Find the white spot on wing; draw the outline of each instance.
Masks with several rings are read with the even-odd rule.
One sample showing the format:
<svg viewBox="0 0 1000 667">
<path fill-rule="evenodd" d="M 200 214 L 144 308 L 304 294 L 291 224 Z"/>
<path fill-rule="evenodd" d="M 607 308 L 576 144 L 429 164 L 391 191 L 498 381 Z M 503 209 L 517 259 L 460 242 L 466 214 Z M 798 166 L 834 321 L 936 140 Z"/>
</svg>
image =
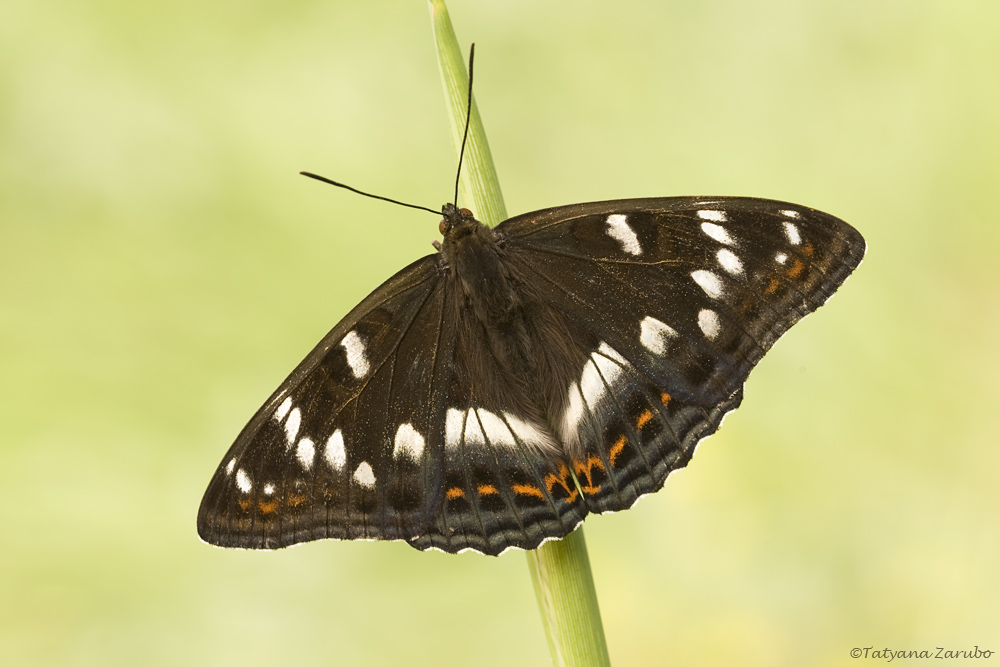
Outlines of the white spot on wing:
<svg viewBox="0 0 1000 667">
<path fill-rule="evenodd" d="M 353 478 L 356 483 L 366 489 L 371 489 L 375 487 L 376 479 L 372 467 L 367 461 L 363 461 L 354 472 Z"/>
<path fill-rule="evenodd" d="M 592 359 L 587 361 L 584 366 L 579 385 L 584 401 L 592 407 L 597 404 L 604 395 L 606 391 L 605 384 L 594 362 L 592 354 Z"/>
<path fill-rule="evenodd" d="M 227 475 L 231 474 L 234 468 L 236 462 L 235 458 L 232 458 L 227 464 L 225 469 Z"/>
<path fill-rule="evenodd" d="M 714 311 L 708 309 L 704 309 L 699 312 L 698 319 L 698 325 L 708 340 L 714 340 L 718 335 L 721 329 L 721 326 L 718 314 Z"/>
<path fill-rule="evenodd" d="M 785 264 L 788 258 L 788 255 L 782 252 L 778 252 L 775 257 L 775 261 L 779 264 Z"/>
<path fill-rule="evenodd" d="M 288 445 L 290 446 L 295 442 L 301 423 L 301 414 L 300 409 L 296 408 L 291 411 L 285 424 L 285 432 Z"/>
<path fill-rule="evenodd" d="M 638 256 L 642 254 L 642 250 L 635 232 L 627 225 L 627 216 L 623 214 L 610 214 L 606 221 L 608 225 L 607 233 L 621 244 L 624 251 L 630 254 Z"/>
<path fill-rule="evenodd" d="M 799 245 L 801 242 L 801 237 L 798 228 L 792 222 L 784 222 L 783 225 L 786 236 L 792 245 Z"/>
<path fill-rule="evenodd" d="M 523 441 L 526 445 L 535 447 L 542 450 L 556 451 L 558 446 L 548 431 L 533 424 L 517 417 L 507 412 L 503 412 L 503 416 L 516 437 Z"/>
<path fill-rule="evenodd" d="M 604 356 L 614 360 L 623 365 L 628 364 L 627 360 L 616 351 L 603 341 L 599 345 L 597 352 Z"/>
<path fill-rule="evenodd" d="M 581 380 L 570 384 L 568 388 L 567 402 L 562 415 L 556 422 L 563 444 L 572 446 L 579 443 L 579 428 L 588 407 L 596 413 L 600 412 L 599 406 L 608 392 L 609 387 L 614 387 L 629 366 L 628 362 L 615 350 L 602 341 L 598 349 L 592 353 L 581 371 Z"/>
<path fill-rule="evenodd" d="M 780 213 L 788 217 L 796 219 L 802 218 L 799 212 L 792 210 L 781 210 Z"/>
<path fill-rule="evenodd" d="M 275 490 L 275 486 L 271 482 L 264 485 L 263 491 L 264 495 L 269 496 L 274 494 Z"/>
<path fill-rule="evenodd" d="M 454 408 L 449 408 L 446 415 L 445 432 L 445 443 L 446 447 L 455 447 L 460 444 L 462 437 L 463 423 L 465 416 L 465 412 Z"/>
<path fill-rule="evenodd" d="M 716 222 L 723 222 L 727 221 L 727 217 L 725 211 L 715 210 L 699 210 L 696 214 L 699 218 Z"/>
<path fill-rule="evenodd" d="M 574 438 L 578 438 L 578 431 L 579 425 L 582 420 L 584 411 L 584 405 L 579 386 L 575 382 L 570 385 L 568 393 L 568 404 L 565 409 L 563 417 L 563 432 L 564 436 L 569 435 Z"/>
<path fill-rule="evenodd" d="M 717 251 L 717 258 L 720 265 L 725 271 L 734 276 L 741 275 L 743 271 L 742 261 L 729 249 L 724 248 Z"/>
<path fill-rule="evenodd" d="M 486 440 L 479 421 L 474 413 L 474 410 L 470 410 L 467 418 L 465 424 L 464 440 L 466 444 L 484 445 Z"/>
<path fill-rule="evenodd" d="M 340 344 L 345 349 L 347 361 L 353 372 L 356 378 L 363 378 L 368 372 L 370 367 L 366 354 L 366 349 L 363 339 L 354 331 L 350 331 L 343 339 Z"/>
<path fill-rule="evenodd" d="M 708 236 L 717 242 L 732 246 L 735 245 L 735 242 L 726 229 L 720 225 L 710 222 L 702 222 L 701 227 L 702 231 Z"/>
<path fill-rule="evenodd" d="M 705 292 L 710 297 L 714 299 L 718 299 L 722 297 L 724 292 L 721 281 L 717 275 L 710 271 L 704 270 L 696 270 L 691 273 L 691 277 Z"/>
<path fill-rule="evenodd" d="M 668 341 L 678 335 L 674 329 L 655 318 L 648 316 L 640 322 L 640 341 L 644 347 L 655 354 L 662 355 L 666 350 Z"/>
<path fill-rule="evenodd" d="M 425 445 L 425 438 L 409 423 L 404 423 L 399 427 L 395 436 L 393 454 L 394 458 L 398 458 L 405 454 L 411 461 L 416 462 L 420 459 Z"/>
<path fill-rule="evenodd" d="M 308 438 L 303 438 L 299 440 L 296 451 L 296 455 L 301 464 L 306 470 L 310 469 L 313 463 L 315 454 L 315 446 L 313 441 Z"/>
<path fill-rule="evenodd" d="M 252 488 L 252 483 L 248 474 L 241 468 L 236 473 L 236 484 L 239 490 L 245 494 L 250 492 Z"/>
<path fill-rule="evenodd" d="M 499 445 L 513 447 L 516 445 L 512 432 L 505 422 L 495 413 L 480 408 L 476 410 L 479 419 L 486 438 L 491 445 Z"/>
<path fill-rule="evenodd" d="M 273 415 L 275 419 L 279 422 L 285 418 L 291 408 L 292 404 L 292 400 L 289 395 L 280 405 Z"/>
<path fill-rule="evenodd" d="M 593 363 L 600 372 L 605 382 L 609 385 L 614 386 L 618 381 L 624 372 L 622 364 L 628 364 L 621 356 L 606 344 L 602 344 L 601 348 L 596 352 L 592 353 L 591 358 Z M 604 349 L 609 351 L 613 354 L 602 354 Z"/>
<path fill-rule="evenodd" d="M 343 436 L 341 430 L 337 429 L 329 438 L 326 443 L 324 451 L 324 458 L 332 469 L 337 472 L 341 471 L 346 464 L 346 454 Z"/>
</svg>

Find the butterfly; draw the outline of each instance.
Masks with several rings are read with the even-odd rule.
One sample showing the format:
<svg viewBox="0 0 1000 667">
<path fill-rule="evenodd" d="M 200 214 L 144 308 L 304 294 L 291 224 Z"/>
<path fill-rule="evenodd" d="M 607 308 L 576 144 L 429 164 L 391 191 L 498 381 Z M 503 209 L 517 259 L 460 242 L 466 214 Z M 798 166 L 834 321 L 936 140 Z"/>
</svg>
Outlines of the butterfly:
<svg viewBox="0 0 1000 667">
<path fill-rule="evenodd" d="M 443 205 L 436 252 L 409 264 L 370 294 L 328 333 L 269 398 L 240 433 L 212 478 L 198 512 L 198 533 L 205 542 L 225 547 L 273 549 L 316 539 L 402 540 L 416 548 L 497 555 L 510 548 L 531 549 L 572 532 L 588 514 L 623 510 L 661 487 L 671 472 L 686 465 L 700 440 L 716 432 L 726 414 L 739 406 L 747 375 L 783 332 L 824 303 L 860 263 L 867 247 L 860 233 L 838 218 L 803 206 L 763 199 L 732 197 L 667 197 L 572 204 L 515 216 L 490 229 L 454 203 Z"/>
<path fill-rule="evenodd" d="M 573 204 L 516 216 L 491 229 L 451 203 L 443 207 L 441 250 L 409 265 L 374 291 L 333 328 L 265 403 L 238 436 L 211 481 L 198 514 L 200 538 L 219 546 L 269 549 L 322 538 L 404 540 L 418 549 L 436 548 L 451 553 L 469 549 L 494 556 L 511 547 L 530 549 L 571 532 L 589 514 L 628 509 L 641 496 L 660 489 L 670 472 L 686 465 L 699 441 L 717 430 L 725 414 L 739 406 L 746 376 L 774 342 L 797 321 L 824 303 L 862 260 L 866 245 L 860 233 L 838 218 L 802 206 L 761 199 L 729 197 L 672 197 Z"/>
</svg>

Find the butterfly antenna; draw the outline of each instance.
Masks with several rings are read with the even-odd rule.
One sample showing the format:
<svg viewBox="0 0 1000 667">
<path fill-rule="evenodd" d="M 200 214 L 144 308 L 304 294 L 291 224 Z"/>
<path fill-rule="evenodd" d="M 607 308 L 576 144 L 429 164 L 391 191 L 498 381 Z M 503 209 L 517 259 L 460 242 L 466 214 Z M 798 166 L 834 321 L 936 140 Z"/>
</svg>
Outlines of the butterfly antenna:
<svg viewBox="0 0 1000 667">
<path fill-rule="evenodd" d="M 463 160 L 464 152 L 468 136 L 471 118 L 473 72 L 474 52 L 475 44 L 473 43 L 470 48 L 469 64 L 468 69 L 468 84 L 467 107 L 466 120 L 461 147 L 459 155 L 458 167 L 455 186 L 454 204 L 457 208 L 457 202 L 462 164 Z"/>
<path fill-rule="evenodd" d="M 410 204 L 389 198 L 364 192 L 350 186 L 343 184 L 313 173 L 302 171 L 300 174 L 328 184 L 343 188 L 358 194 L 375 199 L 381 200 L 407 207 L 427 211 L 440 215 L 441 211 L 417 205 Z"/>
</svg>

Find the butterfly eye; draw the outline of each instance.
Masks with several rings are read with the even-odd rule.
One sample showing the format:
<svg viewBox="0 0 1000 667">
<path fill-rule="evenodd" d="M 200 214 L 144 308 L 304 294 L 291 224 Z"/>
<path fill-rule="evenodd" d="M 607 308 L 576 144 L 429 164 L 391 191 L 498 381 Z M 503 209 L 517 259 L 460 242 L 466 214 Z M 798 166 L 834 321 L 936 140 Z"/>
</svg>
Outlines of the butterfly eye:
<svg viewBox="0 0 1000 667">
<path fill-rule="evenodd" d="M 442 219 L 439 224 L 439 232 L 443 235 L 441 236 L 445 235 L 447 228 L 447 219 Z"/>
<path fill-rule="evenodd" d="M 475 216 L 474 215 L 470 209 L 464 208 L 459 209 L 459 211 L 462 215 L 464 217 L 472 218 Z"/>
</svg>

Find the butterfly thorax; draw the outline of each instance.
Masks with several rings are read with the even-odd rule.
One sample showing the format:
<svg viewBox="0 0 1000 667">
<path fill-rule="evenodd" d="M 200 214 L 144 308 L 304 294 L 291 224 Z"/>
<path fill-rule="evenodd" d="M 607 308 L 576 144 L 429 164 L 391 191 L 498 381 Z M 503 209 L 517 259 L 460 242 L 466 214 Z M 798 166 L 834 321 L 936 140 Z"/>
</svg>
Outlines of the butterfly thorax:
<svg viewBox="0 0 1000 667">
<path fill-rule="evenodd" d="M 474 218 L 469 209 L 457 209 L 447 204 L 444 210 L 446 217 L 441 226 L 444 233 L 444 240 L 441 251 L 444 264 L 448 269 L 448 279 L 452 280 L 464 298 L 464 305 L 474 313 L 477 319 L 486 324 L 502 327 L 509 324 L 519 305 L 518 293 L 511 283 L 511 276 L 503 262 L 496 234 L 488 227 Z"/>
<path fill-rule="evenodd" d="M 527 285 L 513 272 L 501 242 L 494 230 L 475 219 L 470 211 L 446 205 L 443 210 L 441 260 L 456 301 L 453 305 L 458 315 L 458 357 L 466 360 L 475 391 L 485 399 L 496 387 L 504 387 L 509 395 L 505 398 L 540 419 L 545 419 L 546 405 L 552 402 L 549 392 L 537 382 L 539 367 L 548 365 L 539 351 L 546 345 L 539 332 L 538 311 L 539 305 Z M 486 342 L 487 357 L 471 351 L 482 350 L 482 342 Z"/>
</svg>

